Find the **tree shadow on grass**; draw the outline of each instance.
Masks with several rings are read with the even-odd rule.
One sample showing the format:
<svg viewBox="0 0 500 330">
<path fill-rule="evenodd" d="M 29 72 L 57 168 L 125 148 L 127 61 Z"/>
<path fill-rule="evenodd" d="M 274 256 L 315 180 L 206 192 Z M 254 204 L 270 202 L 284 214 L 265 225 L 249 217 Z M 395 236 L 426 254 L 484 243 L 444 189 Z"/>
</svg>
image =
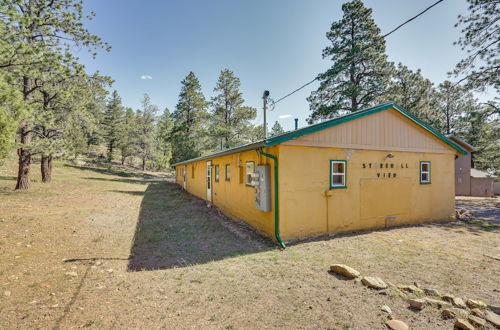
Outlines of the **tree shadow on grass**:
<svg viewBox="0 0 500 330">
<path fill-rule="evenodd" d="M 132 246 L 128 267 L 129 271 L 153 270 L 173 268 L 205 263 L 226 258 L 276 249 L 276 245 L 270 240 L 259 235 L 248 226 L 239 223 L 222 216 L 215 207 L 208 208 L 204 201 L 188 194 L 177 185 L 166 181 L 150 183 L 144 194 Z"/>
<path fill-rule="evenodd" d="M 153 175 L 136 171 L 128 171 L 124 169 L 102 167 L 92 166 L 79 166 L 75 165 L 65 164 L 65 166 L 77 169 L 84 171 L 88 171 L 97 173 L 101 174 L 118 176 L 123 177 L 139 177 L 145 179 L 156 179 L 159 177 Z"/>
</svg>

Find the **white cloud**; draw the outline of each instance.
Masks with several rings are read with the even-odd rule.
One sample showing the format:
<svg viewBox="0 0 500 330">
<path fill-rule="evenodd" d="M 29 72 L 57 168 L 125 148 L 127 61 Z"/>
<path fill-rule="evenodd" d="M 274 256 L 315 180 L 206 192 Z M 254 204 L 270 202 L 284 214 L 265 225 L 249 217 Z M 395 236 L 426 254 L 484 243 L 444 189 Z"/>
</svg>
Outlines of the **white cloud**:
<svg viewBox="0 0 500 330">
<path fill-rule="evenodd" d="M 141 75 L 140 79 L 145 80 L 149 80 L 153 79 L 151 75 Z"/>
<path fill-rule="evenodd" d="M 283 114 L 285 115 L 280 115 L 279 118 L 282 119 L 289 118 L 293 116 L 290 114 Z"/>
</svg>

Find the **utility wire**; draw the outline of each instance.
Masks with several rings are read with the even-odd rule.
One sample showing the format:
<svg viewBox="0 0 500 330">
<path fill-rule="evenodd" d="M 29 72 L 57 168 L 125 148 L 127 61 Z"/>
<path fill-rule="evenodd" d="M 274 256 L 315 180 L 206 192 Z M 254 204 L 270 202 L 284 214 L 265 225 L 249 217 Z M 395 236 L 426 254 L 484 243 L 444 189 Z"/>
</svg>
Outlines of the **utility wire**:
<svg viewBox="0 0 500 330">
<path fill-rule="evenodd" d="M 434 3 L 423 10 L 416 15 L 405 21 L 389 32 L 383 35 L 382 34 L 382 38 L 385 38 L 393 33 L 398 30 L 405 25 L 422 15 L 429 10 L 440 3 L 444 1 L 445 0 L 439 0 Z M 275 104 L 290 96 L 311 84 L 316 81 L 319 77 L 317 75 L 317 77 L 291 92 L 282 97 L 273 103 L 275 103 Z"/>
</svg>

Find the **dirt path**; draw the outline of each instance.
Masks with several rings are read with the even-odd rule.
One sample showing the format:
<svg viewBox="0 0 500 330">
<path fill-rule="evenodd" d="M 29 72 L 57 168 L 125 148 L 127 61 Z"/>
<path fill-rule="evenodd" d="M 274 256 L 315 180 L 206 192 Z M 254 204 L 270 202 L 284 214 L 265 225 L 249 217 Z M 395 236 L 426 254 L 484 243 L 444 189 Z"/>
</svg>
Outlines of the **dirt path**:
<svg viewBox="0 0 500 330">
<path fill-rule="evenodd" d="M 327 271 L 331 263 L 346 263 L 368 275 L 379 276 L 390 282 L 410 284 L 414 282 L 466 298 L 475 298 L 500 305 L 499 285 L 500 262 L 484 257 L 484 253 L 500 255 L 498 232 L 490 232 L 457 224 L 439 224 L 353 234 L 292 244 L 285 251 L 241 226 L 231 226 L 213 209 L 207 209 L 204 203 L 161 178 L 130 173 L 57 165 L 53 181 L 48 187 L 36 181 L 31 192 L 12 192 L 14 168 L 0 168 L 0 329 L 33 328 L 64 329 L 86 327 L 91 328 L 182 329 L 203 328 L 224 329 L 289 328 L 304 329 L 385 329 L 386 314 L 380 310 L 380 305 L 389 305 L 395 316 L 411 325 L 413 329 L 451 329 L 452 321 L 441 319 L 437 310 L 428 308 L 421 312 L 410 310 L 401 298 L 381 295 L 360 285 L 331 276 Z"/>
</svg>

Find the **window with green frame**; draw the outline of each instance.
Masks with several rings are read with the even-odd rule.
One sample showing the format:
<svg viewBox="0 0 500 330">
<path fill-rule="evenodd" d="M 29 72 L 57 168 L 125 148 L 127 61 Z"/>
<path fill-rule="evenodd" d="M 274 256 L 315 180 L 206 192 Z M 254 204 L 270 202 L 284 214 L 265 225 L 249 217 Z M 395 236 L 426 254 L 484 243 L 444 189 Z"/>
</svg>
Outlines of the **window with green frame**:
<svg viewBox="0 0 500 330">
<path fill-rule="evenodd" d="M 330 163 L 330 189 L 346 188 L 346 160 L 331 160 Z"/>
<path fill-rule="evenodd" d="M 214 170 L 215 174 L 214 172 L 214 176 L 215 182 L 219 182 L 219 165 L 215 165 Z"/>
<path fill-rule="evenodd" d="M 420 184 L 430 184 L 431 182 L 431 162 L 429 161 L 421 161 L 420 164 Z"/>
<path fill-rule="evenodd" d="M 225 179 L 226 181 L 230 181 L 231 174 L 230 169 L 231 169 L 230 164 L 226 164 L 225 167 Z"/>
</svg>

